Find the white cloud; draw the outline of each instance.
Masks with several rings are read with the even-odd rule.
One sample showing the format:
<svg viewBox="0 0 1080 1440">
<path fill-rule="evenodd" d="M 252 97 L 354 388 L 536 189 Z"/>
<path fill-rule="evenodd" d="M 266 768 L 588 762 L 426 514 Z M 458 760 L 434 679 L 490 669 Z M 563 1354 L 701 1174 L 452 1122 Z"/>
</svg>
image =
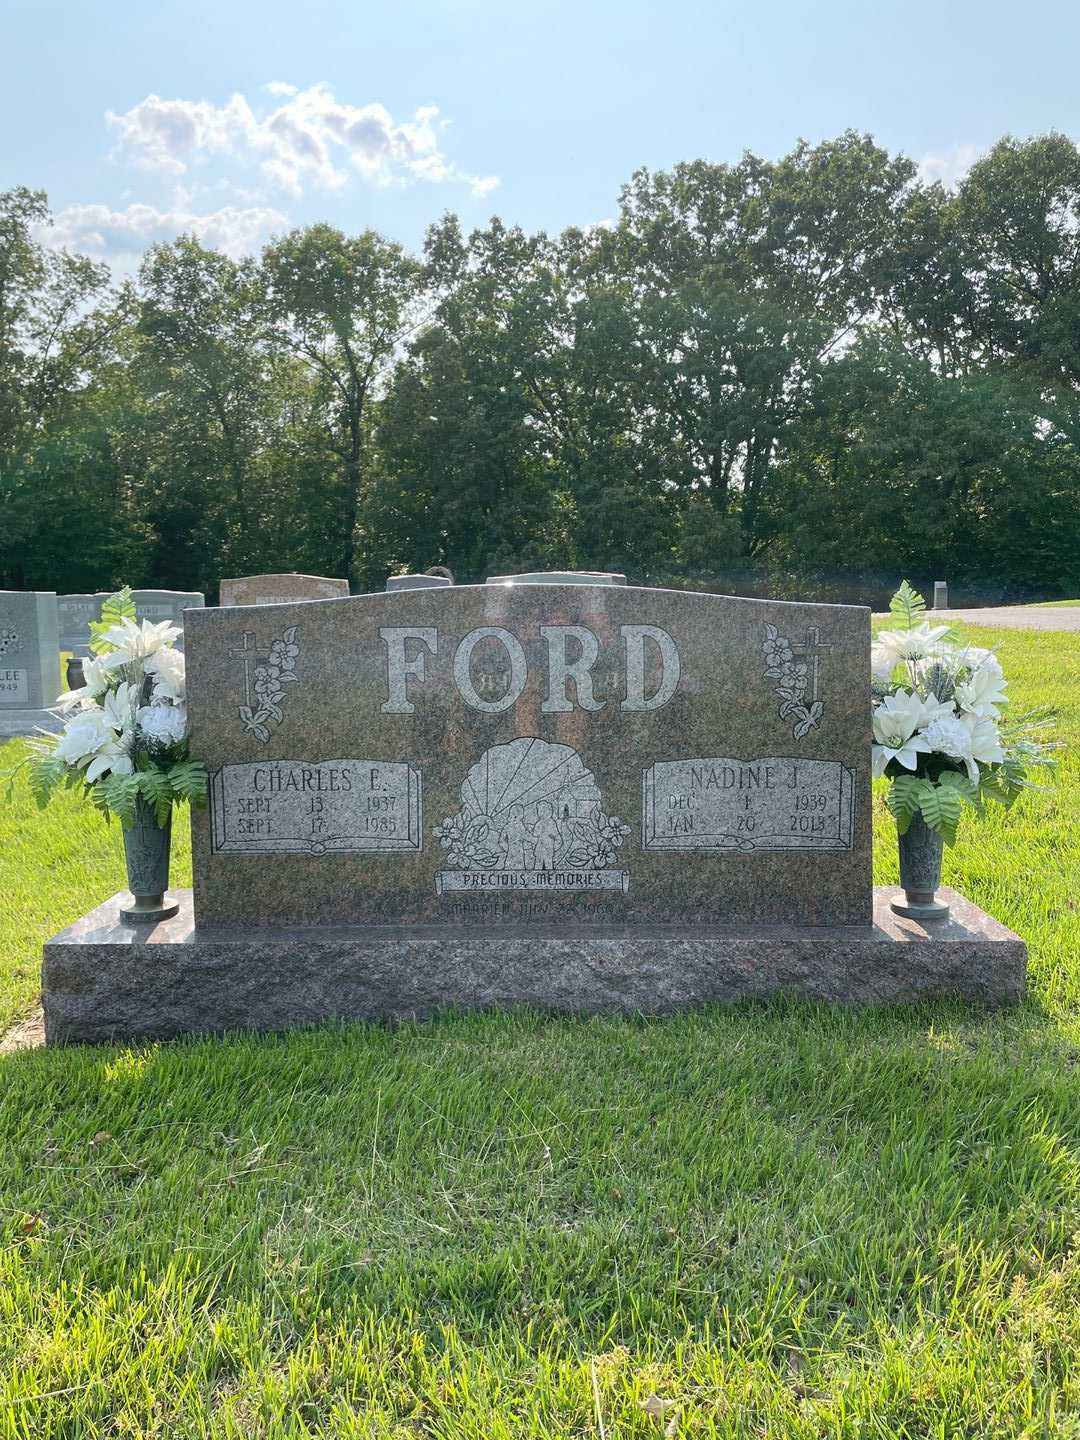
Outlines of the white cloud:
<svg viewBox="0 0 1080 1440">
<path fill-rule="evenodd" d="M 229 152 L 238 138 L 258 125 L 244 97 L 236 95 L 224 106 L 218 107 L 204 101 L 167 100 L 152 94 L 124 114 L 106 111 L 107 122 L 119 133 L 121 150 L 132 155 L 138 163 L 173 174 L 184 174 L 192 156 L 198 153 Z"/>
<path fill-rule="evenodd" d="M 51 226 L 41 228 L 40 238 L 46 244 L 109 257 L 139 253 L 152 243 L 171 240 L 181 233 L 193 233 L 205 247 L 219 250 L 235 259 L 252 251 L 271 231 L 285 228 L 289 217 L 271 207 L 225 207 L 208 214 L 197 214 L 186 207 L 182 193 L 172 208 L 163 211 L 146 204 L 134 203 L 119 211 L 102 204 L 71 205 L 57 214 Z"/>
<path fill-rule="evenodd" d="M 446 126 L 436 105 L 421 106 L 409 121 L 396 122 L 384 106 L 374 102 L 359 107 L 337 99 L 329 86 L 320 83 L 302 90 L 284 81 L 271 81 L 264 89 L 282 103 L 259 117 L 244 96 L 236 94 L 222 107 L 203 100 L 165 99 L 151 94 L 123 114 L 107 113 L 108 121 L 118 133 L 120 154 L 130 155 L 139 163 L 173 175 L 185 174 L 192 165 L 223 154 L 258 166 L 262 173 L 293 195 L 300 195 L 308 183 L 327 189 L 345 186 L 352 169 L 373 184 L 421 182 L 466 184 L 475 196 L 483 198 L 499 184 L 499 177 L 468 174 L 445 156 L 440 139 Z"/>
<path fill-rule="evenodd" d="M 955 188 L 981 154 L 979 147 L 969 143 L 958 144 L 939 154 L 927 153 L 918 161 L 918 179 L 927 184 L 939 181 L 948 188 Z"/>
</svg>

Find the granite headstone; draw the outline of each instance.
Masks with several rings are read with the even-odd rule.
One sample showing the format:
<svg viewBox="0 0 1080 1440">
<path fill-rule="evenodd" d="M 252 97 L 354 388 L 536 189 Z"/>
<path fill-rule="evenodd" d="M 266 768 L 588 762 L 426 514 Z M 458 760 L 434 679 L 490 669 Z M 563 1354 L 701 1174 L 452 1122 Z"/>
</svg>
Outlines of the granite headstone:
<svg viewBox="0 0 1080 1440">
<path fill-rule="evenodd" d="M 349 595 L 348 581 L 344 579 L 321 577 L 292 573 L 281 573 L 228 578 L 220 580 L 219 595 L 220 607 L 263 605 L 343 598 Z"/>
<path fill-rule="evenodd" d="M 202 592 L 182 592 L 169 590 L 149 589 L 132 591 L 132 597 L 138 621 L 145 619 L 155 623 L 166 621 L 184 631 L 186 610 L 205 607 L 205 598 Z M 184 638 L 183 632 L 176 642 L 177 648 L 183 648 Z"/>
<path fill-rule="evenodd" d="M 488 577 L 486 583 L 490 585 L 557 584 L 626 585 L 626 575 L 615 572 L 566 571 L 549 571 L 545 572 L 527 572 L 511 575 L 500 575 Z"/>
<path fill-rule="evenodd" d="M 618 586 L 529 584 L 401 591 L 312 607 L 274 606 L 255 617 L 208 609 L 189 617 L 189 693 L 193 749 L 211 769 L 211 806 L 194 821 L 196 915 L 211 924 L 419 923 L 500 924 L 540 918 L 569 925 L 746 922 L 859 925 L 871 914 L 867 612 L 853 607 L 790 604 Z"/>
<path fill-rule="evenodd" d="M 70 594 L 58 596 L 58 608 L 60 631 L 60 648 L 83 658 L 90 654 L 90 639 L 89 624 L 100 620 L 102 603 L 114 592 L 104 591 L 91 594 Z M 203 593 L 153 589 L 132 590 L 137 620 L 147 619 L 154 623 L 166 621 L 183 629 L 185 609 L 204 607 L 205 599 Z M 183 649 L 182 633 L 176 647 Z"/>
<path fill-rule="evenodd" d="M 86 657 L 91 653 L 89 647 L 90 637 L 89 624 L 100 620 L 102 601 L 108 597 L 108 592 L 61 594 L 57 599 L 60 649 L 76 656 Z"/>
<path fill-rule="evenodd" d="M 29 735 L 39 728 L 56 729 L 58 724 L 49 711 L 61 692 L 57 600 L 55 592 L 23 592 L 1 591 L 0 596 L 0 736 Z"/>
<path fill-rule="evenodd" d="M 704 1002 L 788 993 L 832 1001 L 891 1004 L 945 994 L 997 1005 L 1024 997 L 1025 944 L 965 899 L 949 894 L 950 917 L 928 929 L 889 910 L 894 890 L 871 887 L 869 611 L 607 585 L 526 583 L 404 590 L 337 601 L 195 611 L 188 618 L 188 687 L 193 751 L 209 763 L 210 803 L 193 818 L 194 890 L 176 892 L 180 914 L 155 926 L 124 925 L 118 894 L 45 945 L 42 994 L 49 1042 L 131 1039 L 240 1028 L 274 1029 L 331 1018 L 418 1018 L 448 1006 L 534 1005 L 557 1010 L 661 1013 Z"/>
<path fill-rule="evenodd" d="M 433 589 L 444 588 L 454 583 L 448 576 L 409 573 L 387 577 L 385 584 L 385 591 L 390 592 L 413 589 Z"/>
</svg>

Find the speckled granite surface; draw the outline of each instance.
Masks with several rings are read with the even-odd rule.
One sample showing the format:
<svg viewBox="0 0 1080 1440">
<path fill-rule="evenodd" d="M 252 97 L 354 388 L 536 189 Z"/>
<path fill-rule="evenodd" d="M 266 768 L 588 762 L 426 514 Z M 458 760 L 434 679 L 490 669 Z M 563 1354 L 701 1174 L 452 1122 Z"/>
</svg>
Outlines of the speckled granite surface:
<svg viewBox="0 0 1080 1440">
<path fill-rule="evenodd" d="M 188 688 L 194 752 L 206 759 L 213 777 L 210 809 L 193 816 L 194 902 L 200 923 L 283 925 L 326 923 L 505 925 L 538 922 L 579 926 L 731 923 L 866 924 L 871 919 L 869 611 L 855 607 L 787 603 L 624 586 L 522 584 L 448 587 L 301 604 L 195 610 L 187 616 Z"/>
<path fill-rule="evenodd" d="M 873 924 L 848 927 L 748 926 L 555 927 L 339 926 L 288 930 L 194 926 L 191 891 L 172 891 L 182 908 L 174 919 L 137 930 L 118 921 L 122 895 L 115 896 L 45 945 L 42 988 L 48 1043 L 98 1042 L 244 1029 L 273 1030 L 330 1019 L 397 1019 L 424 1017 L 448 1006 L 475 1008 L 525 1004 L 559 1012 L 660 1014 L 712 1001 L 733 1001 L 779 993 L 852 1004 L 893 1004 L 946 995 L 993 1006 L 1020 1002 L 1025 991 L 1026 947 L 1021 939 L 954 891 L 938 892 L 952 904 L 951 918 L 932 927 L 892 915 L 887 903 L 895 888 L 875 890 Z"/>
</svg>

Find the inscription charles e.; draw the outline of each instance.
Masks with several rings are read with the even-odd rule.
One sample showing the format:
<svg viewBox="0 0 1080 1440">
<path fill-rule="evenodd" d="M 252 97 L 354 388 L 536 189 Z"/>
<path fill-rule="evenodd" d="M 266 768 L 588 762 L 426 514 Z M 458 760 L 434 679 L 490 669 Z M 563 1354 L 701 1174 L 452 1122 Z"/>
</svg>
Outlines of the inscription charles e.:
<svg viewBox="0 0 1080 1440">
<path fill-rule="evenodd" d="M 297 852 L 317 855 L 340 852 L 365 853 L 396 853 L 421 849 L 422 785 L 420 774 L 407 763 L 344 759 L 316 763 L 288 760 L 223 766 L 211 777 L 210 798 L 213 853 Z"/>
</svg>

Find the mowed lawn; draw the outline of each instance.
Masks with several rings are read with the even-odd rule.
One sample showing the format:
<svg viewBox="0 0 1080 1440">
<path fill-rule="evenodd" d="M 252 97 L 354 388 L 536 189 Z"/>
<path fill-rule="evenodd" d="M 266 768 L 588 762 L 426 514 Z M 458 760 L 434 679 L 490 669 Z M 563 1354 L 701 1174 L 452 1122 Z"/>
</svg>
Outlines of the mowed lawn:
<svg viewBox="0 0 1080 1440">
<path fill-rule="evenodd" d="M 287 1036 L 0 1055 L 0 1437 L 471 1437 L 923 1437 L 1080 1436 L 1080 635 L 974 631 L 997 642 L 1016 703 L 1053 705 L 1063 750 L 1055 788 L 965 827 L 944 877 L 1020 932 L 1031 945 L 1031 1000 L 997 1015 L 951 1005 L 861 1013 L 792 1004 L 714 1009 L 662 1021 L 550 1019 L 532 1014 L 453 1017 L 415 1028 L 331 1027 Z M 40 816 L 20 787 L 14 806 L 0 804 L 0 1028 L 34 1004 L 41 940 L 124 883 L 119 835 L 67 798 Z M 895 841 L 877 797 L 876 879 L 895 879 Z M 186 882 L 189 861 L 182 823 L 174 879 Z"/>
</svg>

